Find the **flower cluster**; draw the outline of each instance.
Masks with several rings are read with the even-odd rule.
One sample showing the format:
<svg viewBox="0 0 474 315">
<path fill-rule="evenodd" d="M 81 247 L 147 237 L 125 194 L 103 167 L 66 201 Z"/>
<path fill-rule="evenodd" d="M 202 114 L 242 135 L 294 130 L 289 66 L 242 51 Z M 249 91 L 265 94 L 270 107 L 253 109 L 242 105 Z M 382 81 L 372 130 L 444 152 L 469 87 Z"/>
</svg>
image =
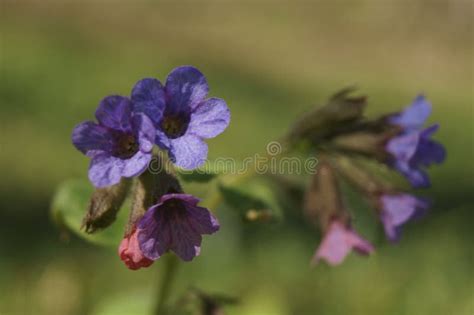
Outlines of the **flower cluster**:
<svg viewBox="0 0 474 315">
<path fill-rule="evenodd" d="M 365 119 L 362 114 L 364 98 L 349 98 L 343 93 L 333 98 L 329 104 L 314 113 L 323 116 L 325 121 L 332 119 L 333 124 L 344 123 L 345 127 L 339 127 L 327 134 L 327 130 L 318 130 L 317 124 L 305 129 L 305 124 L 296 126 L 290 134 L 293 138 L 313 141 L 314 146 L 325 148 L 320 152 L 320 162 L 319 171 L 314 177 L 306 191 L 305 210 L 307 217 L 318 224 L 323 232 L 322 241 L 313 258 L 313 262 L 324 260 L 333 265 L 340 264 L 352 249 L 361 254 L 370 254 L 374 249 L 372 245 L 357 234 L 351 225 L 351 216 L 344 205 L 342 195 L 339 190 L 338 174 L 364 196 L 373 206 L 388 239 L 393 242 L 399 240 L 402 227 L 405 223 L 423 216 L 430 206 L 430 202 L 424 198 L 414 196 L 394 186 L 391 182 L 381 179 L 366 167 L 366 163 L 361 163 L 361 158 L 368 158 L 386 165 L 402 174 L 414 188 L 423 188 L 431 185 L 428 176 L 423 168 L 433 163 L 440 163 L 444 161 L 446 153 L 444 147 L 430 138 L 438 128 L 438 124 L 422 129 L 431 111 L 431 106 L 424 96 L 418 96 L 411 105 L 399 113 L 382 117 L 373 121 Z M 351 110 L 353 114 L 347 117 Z M 346 114 L 340 113 L 345 109 Z"/>
<path fill-rule="evenodd" d="M 97 123 L 90 121 L 84 122 L 75 127 L 71 138 L 76 148 L 91 158 L 89 178 L 96 187 L 103 187 L 117 184 L 122 177 L 133 177 L 143 173 L 151 159 L 153 144 L 157 144 L 162 149 L 168 151 L 171 159 L 177 166 L 187 169 L 195 169 L 205 162 L 208 150 L 204 139 L 216 137 L 226 129 L 230 121 L 230 112 L 225 102 L 218 98 L 206 98 L 209 90 L 207 82 L 203 74 L 194 67 L 184 66 L 174 69 L 168 76 L 164 87 L 157 79 L 147 78 L 140 81 L 133 87 L 130 98 L 119 96 L 108 96 L 101 101 L 96 112 Z"/>
<path fill-rule="evenodd" d="M 153 173 L 148 168 L 153 158 L 162 165 L 166 158 L 156 153 L 155 144 L 177 167 L 193 170 L 204 163 L 208 150 L 205 140 L 217 136 L 226 129 L 230 121 L 229 109 L 223 99 L 208 97 L 209 87 L 203 74 L 194 67 L 184 66 L 175 69 L 169 74 L 164 85 L 157 79 L 148 78 L 138 81 L 132 89 L 130 97 L 120 96 L 108 96 L 101 101 L 95 115 L 98 122 L 88 121 L 79 124 L 73 131 L 72 140 L 77 149 L 90 158 L 89 179 L 98 188 L 93 196 L 83 225 L 89 233 L 108 226 L 113 221 L 131 186 L 128 178 L 135 178 L 132 193 L 132 207 L 124 238 L 119 247 L 119 255 L 126 265 L 133 270 L 148 266 L 170 250 L 184 261 L 189 261 L 200 254 L 202 235 L 213 234 L 219 230 L 219 223 L 209 210 L 198 205 L 199 199 L 184 192 L 173 171 L 163 168 Z M 333 265 L 340 264 L 352 250 L 368 256 L 375 248 L 356 232 L 352 224 L 352 216 L 346 207 L 340 185 L 341 180 L 346 182 L 367 199 L 379 219 L 387 238 L 393 242 L 399 240 L 403 224 L 425 215 L 430 205 L 428 200 L 411 194 L 388 179 L 381 179 L 366 163 L 375 162 L 384 165 L 402 174 L 414 188 L 427 187 L 431 184 L 425 169 L 430 164 L 443 162 L 446 154 L 444 147 L 430 138 L 439 125 L 422 128 L 431 111 L 431 104 L 422 96 L 418 96 L 411 105 L 401 112 L 371 120 L 364 116 L 366 97 L 349 97 L 350 90 L 343 90 L 332 97 L 326 105 L 306 115 L 293 126 L 286 138 L 287 151 L 310 148 L 319 160 L 318 172 L 313 176 L 305 191 L 304 210 L 306 217 L 318 226 L 322 232 L 322 240 L 313 257 L 314 263 L 324 260 Z M 243 206 L 258 204 L 255 200 L 245 203 L 246 194 L 237 194 Z M 219 192 L 225 198 L 236 194 L 223 191 L 221 186 Z M 311 144 L 302 147 L 301 141 Z"/>
<path fill-rule="evenodd" d="M 72 134 L 72 141 L 75 147 L 91 159 L 89 170 L 89 180 L 100 190 L 95 195 L 108 196 L 114 206 L 114 216 L 117 210 L 117 204 L 122 204 L 125 193 L 122 189 L 119 197 L 113 193 L 124 179 L 146 175 L 153 153 L 154 145 L 167 152 L 171 161 L 180 168 L 195 169 L 205 162 L 208 150 L 204 139 L 212 138 L 223 132 L 230 122 L 230 112 L 225 102 L 218 98 L 207 98 L 209 88 L 205 77 L 199 70 L 190 66 L 182 66 L 173 70 L 168 76 L 164 87 L 158 79 L 148 78 L 139 81 L 133 88 L 130 97 L 114 95 L 105 97 L 100 103 L 95 114 L 97 122 L 87 121 L 76 126 Z M 152 196 L 145 206 L 143 213 L 130 215 L 133 220 L 119 248 L 119 256 L 131 270 L 147 266 L 167 252 L 172 251 L 185 261 L 191 260 L 200 253 L 202 235 L 215 233 L 219 228 L 219 223 L 209 210 L 198 206 L 198 199 L 182 192 L 178 184 L 174 188 L 164 189 L 167 181 L 177 181 L 170 173 L 167 180 L 156 180 L 151 184 L 140 186 L 143 191 L 134 192 L 135 196 L 147 194 Z M 97 207 L 97 201 L 90 211 L 85 222 L 86 226 L 94 225 L 93 219 L 98 218 L 97 209 L 103 214 L 112 209 L 104 209 L 104 202 Z M 114 203 L 113 198 L 120 201 Z"/>
</svg>

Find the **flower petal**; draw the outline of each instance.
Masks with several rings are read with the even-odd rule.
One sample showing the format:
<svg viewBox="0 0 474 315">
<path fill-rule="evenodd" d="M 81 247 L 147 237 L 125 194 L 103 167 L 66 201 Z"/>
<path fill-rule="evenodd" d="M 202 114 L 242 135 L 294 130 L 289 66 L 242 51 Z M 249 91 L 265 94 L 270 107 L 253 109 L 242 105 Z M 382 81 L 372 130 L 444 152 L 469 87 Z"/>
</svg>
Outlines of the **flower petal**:
<svg viewBox="0 0 474 315">
<path fill-rule="evenodd" d="M 413 187 L 418 188 L 428 187 L 430 183 L 429 177 L 419 166 L 427 166 L 433 163 L 441 163 L 445 158 L 446 153 L 444 147 L 428 137 L 437 130 L 437 124 L 422 131 L 412 131 L 401 135 L 391 139 L 386 146 L 386 150 L 394 157 L 390 164 L 407 178 Z"/>
<path fill-rule="evenodd" d="M 170 139 L 170 155 L 171 159 L 176 165 L 185 169 L 194 169 L 200 166 L 205 163 L 207 156 L 208 150 L 207 145 L 202 139 L 197 136 L 191 134 L 187 134 L 183 136 L 175 139 Z"/>
<path fill-rule="evenodd" d="M 171 250 L 177 254 L 182 260 L 186 261 L 190 261 L 196 256 L 200 255 L 200 247 L 202 240 L 201 235 L 194 231 L 187 222 L 184 220 L 179 222 L 175 222 L 172 228 L 172 243 Z"/>
<path fill-rule="evenodd" d="M 313 259 L 314 262 L 318 262 L 322 258 L 332 265 L 337 265 L 341 263 L 352 249 L 356 250 L 360 254 L 367 255 L 371 253 L 374 249 L 372 245 L 361 237 L 351 229 L 347 227 L 342 223 L 334 220 L 329 227 Z"/>
<path fill-rule="evenodd" d="M 140 232 L 138 236 L 140 247 L 145 256 L 151 259 L 157 259 L 169 250 L 175 252 L 179 257 L 185 261 L 189 261 L 199 254 L 202 238 L 201 234 L 211 234 L 218 230 L 219 227 L 216 219 L 211 215 L 207 209 L 196 206 L 199 199 L 191 195 L 185 194 L 167 194 L 161 197 L 159 203 L 149 209 L 137 225 Z M 179 200 L 184 208 L 178 210 L 176 207 L 168 208 L 170 199 L 175 202 Z"/>
<path fill-rule="evenodd" d="M 428 166 L 433 163 L 442 163 L 445 159 L 446 155 L 446 151 L 444 147 L 439 143 L 430 139 L 429 138 L 433 132 L 434 132 L 438 129 L 438 125 L 434 125 L 422 131 L 420 141 L 415 154 L 412 159 L 411 164 L 415 165 L 419 165 Z"/>
<path fill-rule="evenodd" d="M 141 268 L 150 266 L 153 262 L 153 261 L 144 256 L 142 252 L 139 247 L 139 243 L 137 237 L 138 232 L 136 229 L 132 234 L 124 238 L 121 243 L 118 250 L 121 260 L 125 263 L 128 268 L 132 270 L 136 270 Z"/>
<path fill-rule="evenodd" d="M 146 257 L 153 260 L 157 260 L 170 249 L 171 245 L 172 237 L 171 229 L 172 227 L 169 221 L 165 220 L 163 215 L 157 211 L 162 204 L 157 204 L 149 209 L 137 225 L 139 229 L 138 239 L 140 246 L 140 248 Z"/>
<path fill-rule="evenodd" d="M 72 141 L 75 147 L 83 153 L 91 157 L 97 153 L 103 151 L 108 152 L 112 152 L 114 145 L 114 131 L 103 126 L 97 124 L 91 121 L 86 121 L 76 126 L 73 131 L 72 136 Z"/>
<path fill-rule="evenodd" d="M 368 255 L 374 251 L 374 247 L 367 241 L 361 237 L 356 233 L 354 231 L 350 230 L 348 234 L 346 236 L 348 239 L 353 248 L 358 254 L 363 255 Z"/>
<path fill-rule="evenodd" d="M 208 93 L 209 89 L 206 78 L 204 76 L 198 69 L 190 66 L 182 66 L 176 68 L 168 75 L 165 87 L 167 99 L 166 111 L 167 111 L 171 114 L 176 114 L 196 107 L 199 103 L 205 99 Z"/>
<path fill-rule="evenodd" d="M 388 143 L 386 147 L 387 152 L 391 153 L 396 160 L 408 162 L 413 156 L 416 152 L 420 138 L 420 132 L 415 131 L 400 135 L 391 139 Z"/>
<path fill-rule="evenodd" d="M 399 225 L 404 223 L 410 219 L 414 214 L 416 209 L 417 199 L 411 195 L 405 194 L 401 194 L 399 195 L 385 195 L 381 197 L 381 199 L 383 206 L 383 210 L 390 218 L 391 224 L 395 225 Z"/>
<path fill-rule="evenodd" d="M 163 87 L 160 81 L 156 79 L 152 78 L 145 78 L 145 79 L 138 81 L 133 88 L 131 93 L 131 97 L 133 104 L 133 113 L 144 113 L 153 121 L 156 126 L 160 123 L 165 106 L 165 95 Z"/>
<path fill-rule="evenodd" d="M 387 214 L 383 212 L 380 216 L 380 219 L 383 225 L 384 231 L 387 238 L 389 240 L 392 242 L 396 242 L 399 240 L 401 233 L 401 226 L 394 225 L 391 221 L 391 217 Z"/>
<path fill-rule="evenodd" d="M 187 205 L 188 217 L 188 221 L 191 226 L 193 230 L 200 234 L 212 234 L 218 231 L 220 227 L 218 221 L 210 212 L 207 208 L 197 206 Z"/>
<path fill-rule="evenodd" d="M 183 201 L 188 205 L 195 206 L 200 200 L 200 199 L 195 197 L 195 196 L 189 194 L 177 193 L 170 193 L 164 195 L 160 198 L 160 202 L 159 205 L 163 204 L 167 201 L 173 199 L 178 199 Z"/>
<path fill-rule="evenodd" d="M 188 132 L 195 134 L 203 138 L 212 138 L 223 132 L 229 124 L 230 120 L 230 112 L 224 100 L 216 98 L 210 98 L 198 105 L 191 115 L 191 120 L 188 128 Z"/>
<path fill-rule="evenodd" d="M 135 134 L 138 139 L 140 150 L 143 152 L 151 152 L 153 148 L 154 143 L 156 134 L 156 130 L 152 122 L 149 117 L 144 114 L 139 113 L 134 115 L 132 119 L 132 123 Z"/>
<path fill-rule="evenodd" d="M 96 118 L 101 125 L 117 130 L 126 131 L 130 131 L 131 127 L 130 121 L 131 119 L 131 103 L 128 98 L 116 95 L 104 97 L 100 103 L 95 113 Z"/>
<path fill-rule="evenodd" d="M 399 126 L 406 130 L 420 129 L 423 125 L 429 116 L 431 112 L 431 105 L 426 99 L 423 95 L 418 95 L 415 99 L 412 104 L 399 114 L 392 116 L 389 120 L 391 123 Z"/>
<path fill-rule="evenodd" d="M 120 181 L 122 174 L 122 170 L 124 166 L 123 160 L 119 158 L 111 156 L 106 153 L 101 153 L 94 156 L 91 161 L 89 169 L 89 178 L 95 187 L 99 188 L 109 186 L 116 184 Z"/>
<path fill-rule="evenodd" d="M 337 222 L 332 223 L 324 237 L 313 259 L 315 263 L 322 259 L 326 260 L 330 265 L 338 265 L 343 261 L 350 251 L 352 247 L 346 240 L 346 234 L 344 226 Z"/>
<path fill-rule="evenodd" d="M 393 163 L 393 167 L 406 177 L 410 183 L 414 188 L 426 188 L 430 186 L 430 180 L 427 174 L 423 170 L 413 167 L 408 163 L 404 161 L 396 161 Z"/>
<path fill-rule="evenodd" d="M 439 124 L 434 124 L 429 127 L 425 128 L 421 133 L 421 137 L 424 138 L 428 138 L 432 136 L 439 128 Z"/>
<path fill-rule="evenodd" d="M 122 175 L 124 177 L 133 177 L 139 175 L 144 172 L 147 168 L 152 158 L 151 152 L 138 151 L 135 155 L 128 159 L 123 160 L 123 164 Z"/>
<path fill-rule="evenodd" d="M 417 217 L 419 217 L 425 213 L 429 205 L 426 201 L 408 194 L 400 194 L 396 195 L 384 195 L 381 197 L 382 207 L 381 218 L 387 237 L 392 241 L 396 241 L 399 239 L 401 232 L 401 226 L 408 221 Z"/>
<path fill-rule="evenodd" d="M 169 150 L 171 146 L 171 139 L 162 131 L 158 129 L 156 131 L 155 142 L 161 149 L 165 150 Z"/>
</svg>

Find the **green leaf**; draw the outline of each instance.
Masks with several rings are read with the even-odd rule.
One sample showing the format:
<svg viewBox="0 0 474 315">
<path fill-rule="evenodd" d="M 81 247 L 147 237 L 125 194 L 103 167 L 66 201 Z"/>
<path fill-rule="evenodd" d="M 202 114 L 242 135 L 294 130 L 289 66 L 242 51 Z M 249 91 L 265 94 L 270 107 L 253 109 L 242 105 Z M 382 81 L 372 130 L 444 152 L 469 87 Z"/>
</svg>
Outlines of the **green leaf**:
<svg viewBox="0 0 474 315">
<path fill-rule="evenodd" d="M 281 192 L 276 185 L 267 180 L 261 179 L 255 179 L 244 183 L 246 184 L 233 186 L 219 183 L 219 189 L 227 205 L 235 209 L 246 219 L 250 221 L 262 221 L 266 222 L 271 221 L 275 222 L 282 219 L 283 213 L 279 196 Z"/>
<path fill-rule="evenodd" d="M 63 228 L 65 228 L 82 238 L 88 241 L 100 245 L 117 247 L 123 237 L 125 223 L 127 219 L 127 212 L 125 208 L 130 208 L 127 202 L 118 214 L 116 222 L 106 229 L 97 232 L 93 234 L 86 233 L 81 227 L 83 218 L 86 213 L 90 198 L 94 190 L 92 186 L 87 180 L 69 180 L 61 184 L 58 188 L 53 198 L 51 209 L 51 214 L 55 222 Z"/>
<path fill-rule="evenodd" d="M 333 95 L 324 106 L 315 108 L 296 121 L 290 130 L 288 137 L 289 142 L 294 145 L 301 141 L 309 140 L 313 143 L 320 144 L 320 142 L 337 135 L 341 128 L 344 130 L 349 126 L 359 121 L 363 116 L 364 110 L 366 106 L 366 98 L 363 96 L 350 96 L 355 88 L 345 88 Z"/>
<path fill-rule="evenodd" d="M 181 179 L 187 182 L 195 182 L 204 183 L 208 182 L 222 174 L 231 172 L 235 171 L 235 163 L 230 160 L 220 160 L 215 162 L 208 161 L 201 167 L 197 169 L 191 170 L 187 170 L 179 168 L 177 169 L 177 173 Z"/>
<path fill-rule="evenodd" d="M 180 171 L 182 170 L 178 171 L 179 177 L 183 180 L 187 182 L 194 182 L 205 183 L 210 181 L 218 175 L 215 173 L 208 173 L 192 171 Z"/>
</svg>

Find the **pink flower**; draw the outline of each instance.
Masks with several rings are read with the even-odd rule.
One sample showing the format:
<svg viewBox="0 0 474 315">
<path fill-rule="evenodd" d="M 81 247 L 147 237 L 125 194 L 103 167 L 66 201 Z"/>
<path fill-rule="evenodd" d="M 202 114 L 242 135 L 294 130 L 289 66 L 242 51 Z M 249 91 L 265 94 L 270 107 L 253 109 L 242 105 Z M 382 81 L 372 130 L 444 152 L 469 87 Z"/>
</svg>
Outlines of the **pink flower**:
<svg viewBox="0 0 474 315">
<path fill-rule="evenodd" d="M 128 268 L 132 270 L 136 270 L 141 268 L 150 266 L 154 261 L 145 257 L 140 249 L 137 237 L 138 233 L 138 229 L 134 229 L 132 233 L 128 236 L 123 239 L 119 247 L 118 251 L 120 258 L 125 264 Z"/>
<path fill-rule="evenodd" d="M 373 246 L 367 241 L 363 239 L 349 227 L 334 219 L 330 224 L 324 236 L 322 241 L 313 258 L 313 263 L 317 263 L 322 259 L 331 265 L 337 265 L 343 262 L 348 253 L 353 249 L 360 254 L 367 255 L 374 251 Z"/>
</svg>

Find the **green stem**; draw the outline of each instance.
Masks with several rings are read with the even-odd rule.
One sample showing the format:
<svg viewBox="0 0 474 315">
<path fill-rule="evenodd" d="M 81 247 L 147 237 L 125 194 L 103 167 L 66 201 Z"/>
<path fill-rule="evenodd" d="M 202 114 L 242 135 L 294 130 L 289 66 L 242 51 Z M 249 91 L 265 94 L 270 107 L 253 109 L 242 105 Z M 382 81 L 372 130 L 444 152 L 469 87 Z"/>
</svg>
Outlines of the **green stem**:
<svg viewBox="0 0 474 315">
<path fill-rule="evenodd" d="M 164 263 L 163 276 L 160 272 L 160 282 L 158 286 L 157 301 L 153 313 L 155 315 L 166 315 L 166 303 L 170 295 L 171 289 L 176 276 L 179 264 L 178 258 L 174 254 L 169 254 L 162 258 L 165 259 Z"/>
</svg>

